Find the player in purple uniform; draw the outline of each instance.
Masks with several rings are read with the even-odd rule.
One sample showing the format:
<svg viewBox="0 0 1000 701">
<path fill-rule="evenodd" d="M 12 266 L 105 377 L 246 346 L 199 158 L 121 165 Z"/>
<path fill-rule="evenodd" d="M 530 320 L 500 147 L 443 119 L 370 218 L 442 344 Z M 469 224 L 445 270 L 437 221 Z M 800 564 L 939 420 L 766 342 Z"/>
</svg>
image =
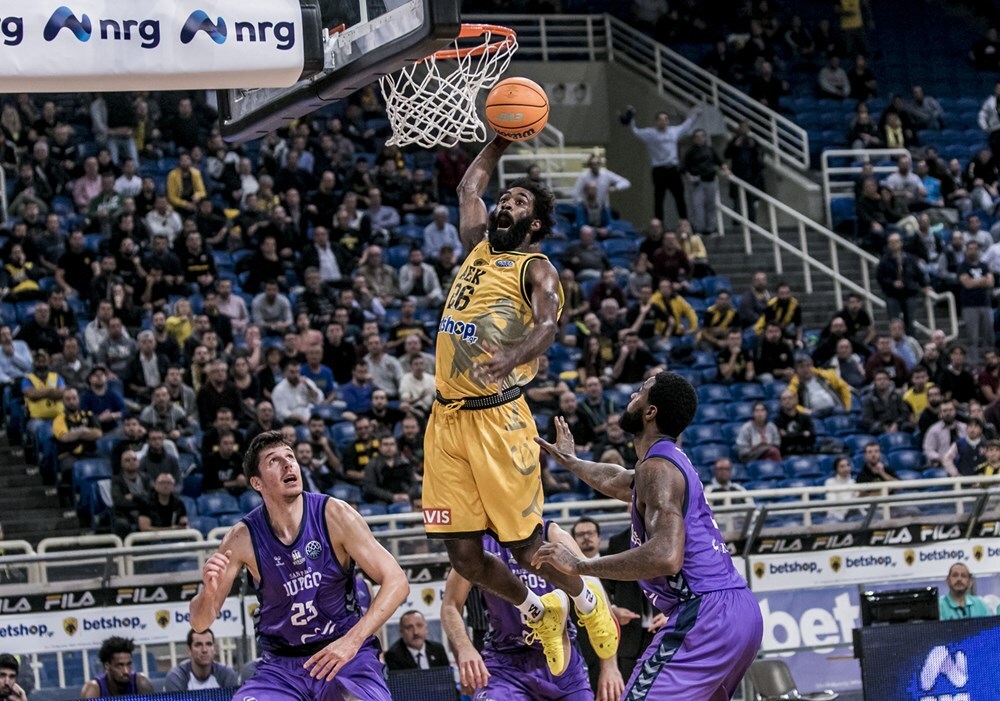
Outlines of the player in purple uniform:
<svg viewBox="0 0 1000 701">
<path fill-rule="evenodd" d="M 191 627 L 202 632 L 216 620 L 238 574 L 247 567 L 260 603 L 255 619 L 256 632 L 262 652 L 255 676 L 243 685 L 233 701 L 390 701 L 374 635 L 408 596 L 409 588 L 405 575 L 388 552 L 378 544 L 357 511 L 344 502 L 319 494 L 303 492 L 301 473 L 293 451 L 277 430 L 255 436 L 244 458 L 244 469 L 249 485 L 260 493 L 264 502 L 229 530 L 216 553 L 204 564 L 202 589 L 191 603 Z M 362 616 L 355 593 L 355 562 L 381 587 Z"/>
<path fill-rule="evenodd" d="M 640 459 L 634 470 L 580 460 L 575 457 L 572 436 L 564 420 L 556 419 L 556 444 L 536 439 L 551 456 L 602 493 L 632 503 L 631 550 L 586 561 L 560 543 L 545 543 L 534 556 L 538 563 L 548 563 L 565 572 L 617 580 L 638 581 L 652 605 L 668 616 L 669 623 L 660 630 L 637 663 L 622 701 L 645 699 L 695 699 L 709 701 L 730 700 L 757 653 L 762 638 L 763 624 L 759 606 L 734 565 L 708 505 L 697 472 L 675 442 L 693 418 L 698 403 L 693 386 L 677 374 L 662 371 L 635 392 L 619 423 L 623 429 L 636 435 L 635 446 Z"/>
<path fill-rule="evenodd" d="M 105 671 L 86 683 L 80 691 L 80 699 L 93 699 L 141 693 L 153 693 L 152 683 L 145 675 L 132 671 L 132 654 L 134 650 L 133 640 L 116 636 L 111 636 L 103 641 L 98 656 Z"/>
<path fill-rule="evenodd" d="M 595 695 L 591 688 L 586 664 L 579 650 L 572 642 L 577 635 L 573 623 L 566 624 L 570 657 L 566 673 L 555 677 L 548 668 L 542 648 L 516 606 L 488 592 L 483 592 L 490 623 L 482 656 L 475 648 L 467 633 L 462 612 L 472 587 L 470 582 L 453 570 L 446 581 L 441 610 L 442 627 L 454 651 L 459 667 L 463 688 L 475 689 L 474 701 L 594 701 Z M 563 610 L 568 610 L 568 597 L 542 577 L 520 565 L 511 551 L 489 536 L 483 536 L 484 551 L 494 555 L 533 592 L 540 596 L 556 590 L 563 601 Z M 601 668 L 597 701 L 618 701 L 623 688 L 623 682 L 615 658 L 600 659 Z M 542 533 L 543 541 L 564 543 L 581 557 L 581 552 L 574 539 L 554 522 L 545 520 Z M 607 598 L 598 579 L 587 581 L 600 596 Z"/>
</svg>

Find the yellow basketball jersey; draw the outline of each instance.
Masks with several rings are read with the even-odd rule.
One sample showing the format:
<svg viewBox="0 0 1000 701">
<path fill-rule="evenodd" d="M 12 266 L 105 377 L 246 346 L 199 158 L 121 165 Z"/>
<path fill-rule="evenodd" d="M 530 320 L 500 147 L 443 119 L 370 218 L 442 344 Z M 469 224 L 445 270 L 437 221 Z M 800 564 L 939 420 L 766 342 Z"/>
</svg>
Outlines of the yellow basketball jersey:
<svg viewBox="0 0 1000 701">
<path fill-rule="evenodd" d="M 465 260 L 450 290 L 439 326 L 436 342 L 436 387 L 444 398 L 455 399 L 496 394 L 497 386 L 484 384 L 472 374 L 474 364 L 488 359 L 489 355 L 482 347 L 483 340 L 493 347 L 512 348 L 523 342 L 534 325 L 527 273 L 528 262 L 535 259 L 548 260 L 544 254 L 511 251 L 495 253 L 485 239 L 473 248 Z M 503 383 L 503 387 L 523 386 L 532 379 L 537 371 L 537 359 L 515 368 Z M 558 285 L 560 313 L 563 302 L 562 287 Z"/>
</svg>

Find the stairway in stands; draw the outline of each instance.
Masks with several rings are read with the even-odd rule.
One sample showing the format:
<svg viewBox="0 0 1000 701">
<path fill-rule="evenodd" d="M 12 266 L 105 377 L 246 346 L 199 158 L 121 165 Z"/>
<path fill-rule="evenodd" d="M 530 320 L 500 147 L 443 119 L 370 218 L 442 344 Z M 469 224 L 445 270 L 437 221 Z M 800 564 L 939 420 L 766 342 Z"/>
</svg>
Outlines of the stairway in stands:
<svg viewBox="0 0 1000 701">
<path fill-rule="evenodd" d="M 802 264 L 788 255 L 783 256 L 783 272 L 779 274 L 776 270 L 772 247 L 761 237 L 754 237 L 752 256 L 746 255 L 742 233 L 733 226 L 726 235 L 707 237 L 704 242 L 712 265 L 718 275 L 729 276 L 733 285 L 732 294 L 743 295 L 749 287 L 753 273 L 759 270 L 767 272 L 771 291 L 775 290 L 779 281 L 787 281 L 802 306 L 804 327 L 808 330 L 820 331 L 827 324 L 835 311 L 843 306 L 843 300 L 835 299 L 833 279 L 813 269 L 812 278 L 813 293 L 806 294 Z M 841 255 L 840 270 L 845 276 L 860 283 L 862 278 L 860 262 L 856 257 Z M 830 265 L 829 248 L 818 235 L 813 235 L 807 241 L 811 255 L 820 262 Z M 876 308 L 874 319 L 877 329 L 888 331 L 888 318 L 883 310 Z M 798 241 L 798 229 L 794 227 L 783 227 L 780 232 L 784 241 Z M 876 286 L 872 269 L 872 286 Z"/>
<path fill-rule="evenodd" d="M 39 541 L 47 537 L 79 535 L 84 532 L 80 527 L 75 514 L 70 518 L 64 518 L 64 510 L 59 507 L 57 496 L 47 494 L 39 474 L 26 474 L 29 467 L 22 453 L 11 448 L 4 433 L 0 438 L 0 521 L 3 525 L 4 538 L 10 540 L 19 539 L 28 541 L 36 548 Z"/>
</svg>

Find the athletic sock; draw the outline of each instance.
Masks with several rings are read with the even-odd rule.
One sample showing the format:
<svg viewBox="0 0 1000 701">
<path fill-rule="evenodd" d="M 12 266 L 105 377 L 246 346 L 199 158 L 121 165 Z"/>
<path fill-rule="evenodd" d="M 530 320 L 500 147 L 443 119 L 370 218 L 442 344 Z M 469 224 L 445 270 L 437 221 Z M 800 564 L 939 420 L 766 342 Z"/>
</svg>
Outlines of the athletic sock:
<svg viewBox="0 0 1000 701">
<path fill-rule="evenodd" d="M 539 596 L 530 590 L 527 590 L 527 596 L 524 601 L 516 606 L 526 618 L 531 621 L 536 621 L 541 618 L 544 612 L 544 607 Z"/>
<path fill-rule="evenodd" d="M 592 590 L 584 583 L 582 590 L 579 594 L 571 597 L 575 605 L 577 610 L 581 615 L 585 615 L 591 612 L 595 609 L 597 602 L 596 597 Z"/>
</svg>

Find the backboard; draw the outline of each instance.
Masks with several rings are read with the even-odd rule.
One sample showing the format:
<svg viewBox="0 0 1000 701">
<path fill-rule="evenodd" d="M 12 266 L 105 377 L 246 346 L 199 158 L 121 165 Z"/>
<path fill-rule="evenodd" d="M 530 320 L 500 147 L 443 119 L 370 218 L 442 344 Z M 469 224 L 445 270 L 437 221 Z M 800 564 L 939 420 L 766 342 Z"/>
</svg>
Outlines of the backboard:
<svg viewBox="0 0 1000 701">
<path fill-rule="evenodd" d="M 325 32 L 322 70 L 288 88 L 218 90 L 218 99 L 222 135 L 229 141 L 244 141 L 261 137 L 297 118 L 315 111 L 372 83 L 380 77 L 447 47 L 458 36 L 460 29 L 460 0 L 319 0 L 320 11 Z"/>
</svg>

